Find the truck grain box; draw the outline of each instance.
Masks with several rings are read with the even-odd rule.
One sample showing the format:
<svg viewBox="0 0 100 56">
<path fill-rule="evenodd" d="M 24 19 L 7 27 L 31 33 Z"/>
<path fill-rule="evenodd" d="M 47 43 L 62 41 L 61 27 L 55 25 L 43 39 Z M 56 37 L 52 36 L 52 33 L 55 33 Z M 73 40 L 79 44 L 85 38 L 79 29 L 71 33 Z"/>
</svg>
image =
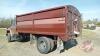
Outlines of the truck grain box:
<svg viewBox="0 0 100 56">
<path fill-rule="evenodd" d="M 65 49 L 66 44 L 71 40 L 77 37 L 81 34 L 81 16 L 79 11 L 78 10 L 78 9 L 71 5 L 64 5 L 66 6 L 62 6 L 49 9 L 38 11 L 30 13 L 19 15 L 16 16 L 16 20 L 15 21 L 12 25 L 12 26 L 7 29 L 7 31 L 8 41 L 10 42 L 15 40 L 20 41 L 24 41 L 29 38 L 30 38 L 30 42 L 32 42 L 33 41 L 34 43 L 34 39 L 35 39 L 37 43 L 37 47 L 40 53 L 44 53 L 45 54 L 50 52 L 56 48 L 54 47 L 56 47 L 60 44 L 57 42 L 62 42 L 62 43 Z M 75 41 L 70 41 L 73 42 L 74 44 L 78 43 Z"/>
</svg>

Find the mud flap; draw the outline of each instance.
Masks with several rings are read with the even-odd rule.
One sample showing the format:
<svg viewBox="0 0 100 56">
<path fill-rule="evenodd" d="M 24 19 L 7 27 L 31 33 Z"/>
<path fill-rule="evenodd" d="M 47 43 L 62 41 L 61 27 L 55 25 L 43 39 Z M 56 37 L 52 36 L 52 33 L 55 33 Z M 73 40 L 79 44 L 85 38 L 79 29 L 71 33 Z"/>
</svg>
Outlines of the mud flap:
<svg viewBox="0 0 100 56">
<path fill-rule="evenodd" d="M 64 49 L 68 50 L 69 49 L 77 45 L 78 44 L 76 39 L 71 39 L 67 41 L 65 41 L 63 42 L 64 46 Z"/>
</svg>

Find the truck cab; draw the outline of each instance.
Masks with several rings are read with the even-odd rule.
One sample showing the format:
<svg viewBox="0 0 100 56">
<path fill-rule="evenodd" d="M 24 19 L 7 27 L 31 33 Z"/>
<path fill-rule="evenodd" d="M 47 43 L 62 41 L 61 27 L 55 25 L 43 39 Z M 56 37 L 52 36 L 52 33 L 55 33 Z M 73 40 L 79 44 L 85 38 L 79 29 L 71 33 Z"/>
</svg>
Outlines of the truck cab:
<svg viewBox="0 0 100 56">
<path fill-rule="evenodd" d="M 15 19 L 10 23 L 12 23 L 10 27 L 6 29 L 6 35 L 9 43 L 10 42 L 15 40 L 15 34 L 17 34 L 16 31 L 16 20 Z"/>
</svg>

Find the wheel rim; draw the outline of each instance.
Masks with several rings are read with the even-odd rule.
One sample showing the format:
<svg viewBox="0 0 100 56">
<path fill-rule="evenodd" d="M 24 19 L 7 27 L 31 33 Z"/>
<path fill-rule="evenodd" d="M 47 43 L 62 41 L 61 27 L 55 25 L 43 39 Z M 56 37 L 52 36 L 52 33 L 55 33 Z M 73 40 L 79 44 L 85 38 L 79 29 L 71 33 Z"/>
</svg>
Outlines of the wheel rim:
<svg viewBox="0 0 100 56">
<path fill-rule="evenodd" d="M 45 50 L 47 47 L 46 48 L 46 43 L 43 41 L 41 41 L 39 45 L 39 49 Z"/>
<path fill-rule="evenodd" d="M 39 39 L 38 37 L 37 43 L 37 47 L 40 53 L 46 54 L 49 53 L 51 45 L 50 47 L 50 40 L 48 38 L 44 37 L 40 37 Z"/>
</svg>

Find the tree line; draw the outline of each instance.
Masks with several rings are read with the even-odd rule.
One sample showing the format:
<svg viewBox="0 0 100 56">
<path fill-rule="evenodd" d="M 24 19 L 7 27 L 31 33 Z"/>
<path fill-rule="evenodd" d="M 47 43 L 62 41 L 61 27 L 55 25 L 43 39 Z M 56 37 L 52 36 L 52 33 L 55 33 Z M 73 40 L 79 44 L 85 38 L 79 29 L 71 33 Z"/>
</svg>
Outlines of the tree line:
<svg viewBox="0 0 100 56">
<path fill-rule="evenodd" d="M 7 28 L 11 26 L 12 24 L 12 20 L 13 22 L 14 18 L 0 18 L 0 28 Z"/>
<path fill-rule="evenodd" d="M 94 19 L 90 20 L 91 19 L 83 21 L 83 24 L 93 24 L 91 23 L 95 24 L 95 25 L 100 27 L 100 21 L 98 19 Z"/>
</svg>

